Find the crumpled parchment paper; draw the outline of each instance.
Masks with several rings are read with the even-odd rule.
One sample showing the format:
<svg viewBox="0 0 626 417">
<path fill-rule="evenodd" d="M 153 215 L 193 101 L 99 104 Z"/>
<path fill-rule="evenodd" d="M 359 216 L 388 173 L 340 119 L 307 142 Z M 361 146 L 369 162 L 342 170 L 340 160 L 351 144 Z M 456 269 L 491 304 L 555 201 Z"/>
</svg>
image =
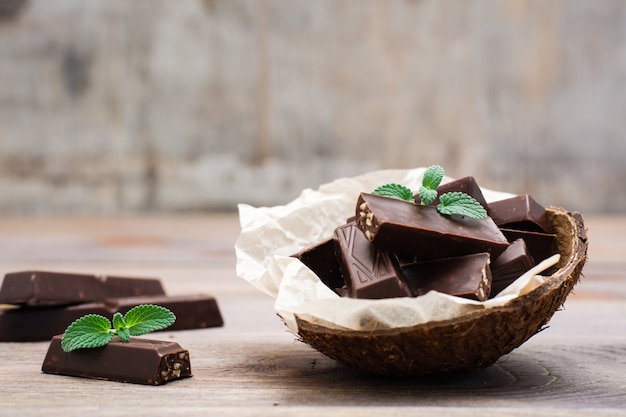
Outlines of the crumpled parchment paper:
<svg viewBox="0 0 626 417">
<path fill-rule="evenodd" d="M 408 170 L 381 170 L 355 177 L 339 179 L 321 186 L 317 190 L 305 189 L 298 198 L 285 205 L 270 207 L 254 207 L 244 204 L 238 205 L 241 231 L 235 245 L 237 260 L 237 274 L 259 290 L 275 298 L 275 309 L 292 333 L 298 334 L 295 314 L 311 322 L 341 329 L 368 330 L 411 326 L 427 322 L 450 319 L 480 309 L 502 306 L 511 300 L 532 290 L 543 283 L 545 278 L 539 274 L 558 262 L 559 255 L 555 255 L 541 262 L 492 299 L 483 302 L 479 302 L 432 291 L 420 297 L 373 300 L 342 298 L 320 281 L 314 273 L 298 260 L 289 256 L 331 238 L 336 227 L 345 224 L 347 218 L 354 215 L 357 198 L 360 192 L 370 192 L 380 185 L 388 183 L 400 183 L 414 190 L 420 186 L 425 167 Z M 482 189 L 485 199 L 489 202 L 509 198 L 511 194 Z M 447 176 L 443 182 L 452 180 Z"/>
</svg>

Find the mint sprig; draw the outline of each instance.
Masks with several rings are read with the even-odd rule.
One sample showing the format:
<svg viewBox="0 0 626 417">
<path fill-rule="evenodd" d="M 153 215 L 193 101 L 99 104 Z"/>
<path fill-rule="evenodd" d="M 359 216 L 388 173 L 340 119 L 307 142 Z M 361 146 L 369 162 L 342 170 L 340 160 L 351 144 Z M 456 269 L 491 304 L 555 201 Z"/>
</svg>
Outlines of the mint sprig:
<svg viewBox="0 0 626 417">
<path fill-rule="evenodd" d="M 486 219 L 487 213 L 480 203 L 468 194 L 461 192 L 452 192 L 439 195 L 439 203 L 436 208 L 441 215 L 460 215 L 471 218 L 478 219 Z M 433 203 L 437 199 L 438 193 L 437 189 L 441 183 L 445 175 L 444 169 L 438 165 L 432 165 L 426 169 L 423 176 L 421 185 L 418 192 L 420 197 L 421 205 L 428 205 Z M 397 198 L 406 201 L 413 201 L 412 193 L 410 189 L 400 184 L 393 183 L 383 185 L 375 189 L 372 193 L 387 197 Z"/>
<path fill-rule="evenodd" d="M 103 346 L 109 343 L 113 337 L 115 333 L 111 328 L 111 323 L 107 318 L 100 315 L 93 314 L 89 314 L 78 319 L 71 324 L 65 332 L 62 341 L 62 349 L 67 352 L 81 348 L 88 347 L 96 347 Z"/>
<path fill-rule="evenodd" d="M 395 183 L 389 183 L 376 188 L 372 193 L 381 196 L 399 199 L 405 201 L 413 202 L 413 192 L 408 188 L 402 185 Z"/>
<path fill-rule="evenodd" d="M 137 336 L 163 329 L 173 324 L 176 318 L 174 314 L 166 308 L 150 304 L 135 306 L 124 315 L 118 312 L 113 315 L 113 329 L 110 320 L 103 316 L 95 314 L 89 314 L 78 319 L 68 326 L 63 335 L 61 345 L 63 350 L 67 352 L 78 349 L 87 348 L 94 348 L 104 346 L 112 340 L 113 336 L 117 334 L 121 342 L 128 342 L 131 336 Z"/>
</svg>

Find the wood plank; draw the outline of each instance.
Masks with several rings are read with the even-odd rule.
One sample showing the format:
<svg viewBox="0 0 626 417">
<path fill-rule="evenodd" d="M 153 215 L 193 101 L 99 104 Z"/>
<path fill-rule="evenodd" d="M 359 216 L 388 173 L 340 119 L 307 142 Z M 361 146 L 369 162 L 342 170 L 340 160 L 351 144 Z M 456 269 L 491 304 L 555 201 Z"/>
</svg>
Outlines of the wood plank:
<svg viewBox="0 0 626 417">
<path fill-rule="evenodd" d="M 593 247 L 583 281 L 546 329 L 491 367 L 482 371 L 424 378 L 387 378 L 361 374 L 336 363 L 301 343 L 282 324 L 273 309 L 273 300 L 252 288 L 235 274 L 232 247 L 239 231 L 235 215 L 219 216 L 115 219 L 81 218 L 32 219 L 0 218 L 0 274 L 24 268 L 34 268 L 119 273 L 161 277 L 168 293 L 206 292 L 216 295 L 225 320 L 224 328 L 156 333 L 150 336 L 175 339 L 191 352 L 194 377 L 158 387 L 151 387 L 42 374 L 40 370 L 48 343 L 0 343 L 0 415 L 82 416 L 93 412 L 124 416 L 148 414 L 177 415 L 315 415 L 344 416 L 356 414 L 402 416 L 423 413 L 459 416 L 492 414 L 516 416 L 527 415 L 585 416 L 626 415 L 626 372 L 626 283 L 622 278 L 626 270 L 619 255 L 626 249 L 624 238 L 613 233 L 626 225 L 626 217 L 587 219 Z M 80 251 L 82 245 L 92 245 L 91 251 Z M 41 251 L 51 249 L 53 256 Z"/>
</svg>

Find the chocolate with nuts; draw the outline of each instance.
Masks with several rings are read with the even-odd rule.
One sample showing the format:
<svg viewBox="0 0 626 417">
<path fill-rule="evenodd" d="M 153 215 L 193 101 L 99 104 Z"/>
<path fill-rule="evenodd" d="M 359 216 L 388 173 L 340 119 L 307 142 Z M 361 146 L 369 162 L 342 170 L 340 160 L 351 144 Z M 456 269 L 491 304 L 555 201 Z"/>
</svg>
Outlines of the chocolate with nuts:
<svg viewBox="0 0 626 417">
<path fill-rule="evenodd" d="M 150 385 L 159 385 L 176 380 L 192 376 L 189 352 L 174 342 L 153 340 L 138 338 L 131 338 L 129 343 L 120 342 L 116 335 L 111 343 L 99 348 L 74 350 L 70 352 L 64 352 L 61 346 L 62 335 L 56 335 L 51 341 L 42 366 L 42 371 L 46 373 L 91 378 Z"/>
<path fill-rule="evenodd" d="M 420 260 L 429 260 L 460 256 L 475 253 L 488 252 L 495 258 L 508 247 L 509 242 L 490 218 L 480 220 L 457 216 L 453 218 L 440 214 L 434 207 L 417 205 L 413 203 L 366 193 L 360 193 L 356 209 L 356 224 L 366 237 L 371 242 L 379 249 L 397 253 L 414 255 Z"/>
<path fill-rule="evenodd" d="M 490 258 L 489 253 L 479 253 L 459 257 L 440 259 L 431 261 L 419 262 L 405 267 L 401 270 L 404 278 L 410 287 L 414 296 L 422 295 L 432 290 L 456 296 L 472 299 L 479 301 L 484 301 L 489 297 L 491 289 L 491 271 L 489 266 Z"/>
</svg>

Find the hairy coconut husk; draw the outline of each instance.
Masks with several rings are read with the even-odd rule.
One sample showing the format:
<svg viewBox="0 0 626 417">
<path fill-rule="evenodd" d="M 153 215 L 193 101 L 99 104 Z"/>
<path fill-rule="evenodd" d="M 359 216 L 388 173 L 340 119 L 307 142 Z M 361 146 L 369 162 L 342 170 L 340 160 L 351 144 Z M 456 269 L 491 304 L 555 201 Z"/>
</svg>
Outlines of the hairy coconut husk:
<svg viewBox="0 0 626 417">
<path fill-rule="evenodd" d="M 302 341 L 326 355 L 353 368 L 370 373 L 389 375 L 423 375 L 464 370 L 475 370 L 489 366 L 543 329 L 578 281 L 587 256 L 588 243 L 582 215 L 551 207 L 548 212 L 557 237 L 557 251 L 561 256 L 558 264 L 543 284 L 526 294 L 518 297 L 503 306 L 480 310 L 449 320 L 426 323 L 410 327 L 366 331 L 340 330 L 309 322 L 297 317 L 298 332 Z"/>
</svg>

